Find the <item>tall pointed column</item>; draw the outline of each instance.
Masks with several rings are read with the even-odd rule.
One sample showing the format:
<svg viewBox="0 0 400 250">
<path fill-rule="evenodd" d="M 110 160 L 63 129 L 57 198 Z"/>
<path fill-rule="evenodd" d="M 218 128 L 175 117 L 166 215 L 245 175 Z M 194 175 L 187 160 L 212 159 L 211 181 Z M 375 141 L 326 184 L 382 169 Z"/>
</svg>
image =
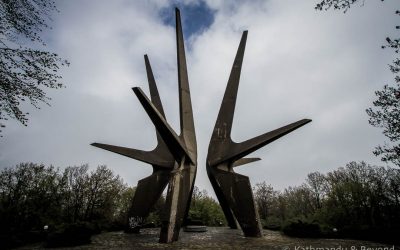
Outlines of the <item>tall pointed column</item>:
<svg viewBox="0 0 400 250">
<path fill-rule="evenodd" d="M 241 39 L 222 102 L 209 146 L 206 165 L 208 175 L 227 220 L 228 224 L 231 228 L 237 228 L 237 221 L 245 236 L 254 237 L 262 237 L 260 219 L 255 204 L 251 186 L 248 177 L 234 172 L 234 167 L 252 162 L 260 159 L 258 158 L 242 158 L 247 155 L 281 137 L 312 121 L 308 119 L 304 119 L 240 143 L 233 142 L 231 138 L 231 131 L 241 71 L 247 36 L 248 31 L 244 31 Z"/>
<path fill-rule="evenodd" d="M 150 209 L 161 195 L 166 185 L 168 184 L 168 188 L 164 213 L 162 216 L 162 224 L 160 236 L 160 242 L 167 243 L 174 241 L 178 239 L 180 229 L 184 219 L 188 212 L 196 175 L 197 165 L 197 148 L 191 101 L 187 71 L 183 36 L 180 16 L 180 12 L 176 8 L 176 29 L 179 96 L 180 122 L 181 130 L 178 136 L 166 120 L 155 82 L 147 56 L 145 58 L 147 72 L 151 97 L 151 101 L 138 86 L 132 89 L 156 128 L 158 144 L 154 150 L 149 152 L 104 144 L 95 143 L 91 145 L 98 147 L 136 159 L 153 165 L 153 175 L 139 181 L 133 201 L 128 222 L 132 231 L 138 232 L 141 223 L 148 214 Z"/>
<path fill-rule="evenodd" d="M 179 137 L 172 129 L 154 105 L 153 105 L 139 88 L 133 89 L 138 98 L 162 137 L 177 163 L 171 173 L 167 194 L 164 214 L 162 217 L 162 224 L 160 236 L 160 242 L 167 243 L 177 240 L 184 218 L 188 211 L 196 175 L 197 155 L 197 149 L 189 85 L 186 64 L 183 36 L 179 9 L 176 9 L 176 30 L 179 94 L 180 119 L 181 131 Z"/>
<path fill-rule="evenodd" d="M 189 85 L 186 62 L 184 43 L 180 14 L 179 10 L 176 8 L 176 29 L 177 51 L 178 74 L 179 90 L 179 98 L 180 120 L 181 132 L 179 137 L 186 147 L 188 155 L 182 155 L 182 157 L 176 160 L 179 164 L 169 184 L 166 202 L 166 211 L 165 216 L 162 220 L 162 225 L 160 238 L 160 242 L 170 242 L 178 239 L 179 231 L 184 220 L 188 213 L 196 175 L 197 163 L 197 147 L 194 124 Z"/>
<path fill-rule="evenodd" d="M 149 176 L 143 179 L 138 182 L 128 215 L 126 227 L 126 232 L 133 232 L 138 233 L 145 219 L 148 215 L 150 211 L 162 194 L 169 181 L 171 172 L 173 169 L 176 161 L 158 131 L 156 131 L 157 137 L 157 145 L 155 149 L 151 151 L 144 151 L 135 149 L 116 146 L 106 144 L 96 143 L 90 145 L 97 147 L 135 159 L 152 165 L 153 169 L 153 173 Z M 160 115 L 165 118 L 165 116 L 163 108 L 149 60 L 147 55 L 144 56 L 151 98 L 155 108 L 159 111 Z"/>
</svg>

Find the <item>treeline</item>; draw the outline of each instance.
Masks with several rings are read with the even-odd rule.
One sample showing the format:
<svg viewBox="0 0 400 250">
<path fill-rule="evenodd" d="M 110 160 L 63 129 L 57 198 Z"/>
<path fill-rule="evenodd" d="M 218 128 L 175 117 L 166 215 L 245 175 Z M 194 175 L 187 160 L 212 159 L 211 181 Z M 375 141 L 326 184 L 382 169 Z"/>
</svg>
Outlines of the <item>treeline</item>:
<svg viewBox="0 0 400 250">
<path fill-rule="evenodd" d="M 122 230 L 125 226 L 127 215 L 135 190 L 124 183 L 122 179 L 105 166 L 100 166 L 90 172 L 88 165 L 68 167 L 63 170 L 50 166 L 40 164 L 24 163 L 12 168 L 6 168 L 0 172 L 0 246 L 10 247 L 38 240 L 46 240 L 47 246 L 68 245 L 88 243 L 92 234 L 107 230 Z M 275 190 L 265 182 L 257 184 L 254 188 L 255 201 L 264 227 L 270 229 L 279 229 L 290 236 L 311 237 L 346 237 L 399 243 L 400 227 L 400 169 L 371 166 L 363 162 L 352 162 L 343 167 L 325 174 L 315 172 L 308 175 L 304 184 L 281 191 Z M 194 187 L 188 218 L 191 223 L 197 223 L 209 226 L 225 226 L 226 222 L 220 205 L 204 191 Z M 166 199 L 163 194 L 144 223 L 148 226 L 157 227 L 161 225 L 161 217 Z"/>
<path fill-rule="evenodd" d="M 345 166 L 326 174 L 315 172 L 308 175 L 305 183 L 299 186 L 286 188 L 283 192 L 274 190 L 271 185 L 264 183 L 257 184 L 254 188 L 254 193 L 260 216 L 266 229 L 280 229 L 285 233 L 292 236 L 315 237 L 343 237 L 356 238 L 389 242 L 399 242 L 398 235 L 400 235 L 400 169 L 372 166 L 362 162 L 351 162 Z"/>
<path fill-rule="evenodd" d="M 7 248 L 35 241 L 46 241 L 47 246 L 77 245 L 90 242 L 90 235 L 106 230 L 122 230 L 125 226 L 128 211 L 134 195 L 135 188 L 129 187 L 119 176 L 114 174 L 112 170 L 103 165 L 92 171 L 89 171 L 89 165 L 85 165 L 68 167 L 63 170 L 54 167 L 31 163 L 22 163 L 13 168 L 6 168 L 0 172 L 0 246 Z M 195 186 L 193 193 L 193 197 L 189 214 L 189 219 L 194 222 L 210 226 L 218 226 L 226 224 L 221 208 L 215 200 L 208 196 L 205 190 L 201 191 Z M 164 208 L 165 196 L 163 195 L 152 209 L 145 222 L 146 226 L 157 227 L 161 225 L 161 215 Z"/>
<path fill-rule="evenodd" d="M 68 167 L 62 171 L 52 166 L 47 167 L 42 164 L 22 163 L 13 168 L 7 168 L 1 171 L 0 176 L 0 241 L 3 246 L 13 246 L 44 238 L 43 230 L 46 225 L 48 232 L 58 232 L 81 233 L 82 240 L 90 239 L 90 234 L 103 229 L 110 229 L 118 227 L 125 222 L 125 217 L 129 207 L 131 198 L 134 190 L 126 185 L 121 178 L 105 166 L 100 166 L 95 170 L 89 172 L 88 165 Z M 55 234 L 55 241 L 62 241 L 62 236 Z"/>
</svg>

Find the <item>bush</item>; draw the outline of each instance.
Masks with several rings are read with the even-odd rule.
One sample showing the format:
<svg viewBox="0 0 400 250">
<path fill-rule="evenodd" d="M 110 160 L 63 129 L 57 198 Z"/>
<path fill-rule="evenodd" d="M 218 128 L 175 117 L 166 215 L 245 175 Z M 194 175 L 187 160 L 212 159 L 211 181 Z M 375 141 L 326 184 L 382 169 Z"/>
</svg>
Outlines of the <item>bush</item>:
<svg viewBox="0 0 400 250">
<path fill-rule="evenodd" d="M 364 240 L 368 240 L 385 243 L 390 244 L 400 244 L 400 240 L 399 238 L 400 232 L 400 228 L 381 228 L 369 227 L 364 225 L 362 226 L 346 226 L 339 230 L 339 236 L 343 238 L 350 238 Z"/>
<path fill-rule="evenodd" d="M 78 223 L 65 224 L 61 225 L 58 229 L 53 232 L 49 232 L 45 245 L 47 247 L 55 247 L 74 246 L 88 244 L 91 242 L 91 236 L 97 232 L 98 232 L 97 228 L 93 225 L 86 222 L 76 222 Z"/>
<path fill-rule="evenodd" d="M 103 223 L 98 229 L 96 233 L 96 234 L 101 232 L 102 231 L 110 231 L 108 232 L 115 231 L 119 231 L 124 230 L 126 226 L 126 222 L 118 221 L 110 221 L 112 222 Z"/>
<path fill-rule="evenodd" d="M 7 233 L 0 233 L 0 249 L 9 249 L 21 246 L 22 245 L 29 244 L 42 241 L 45 240 L 46 236 L 45 232 L 41 231 L 40 231 L 17 232 L 11 231 Z"/>
<path fill-rule="evenodd" d="M 275 217 L 269 217 L 265 220 L 262 220 L 262 224 L 264 229 L 275 230 L 280 230 L 281 228 L 281 220 L 279 218 Z"/>
<path fill-rule="evenodd" d="M 294 237 L 309 237 L 314 238 L 321 237 L 321 230 L 319 224 L 315 223 L 313 223 L 305 222 L 301 220 L 296 220 L 298 221 L 292 221 L 288 223 L 283 227 L 283 231 L 286 235 Z"/>
</svg>

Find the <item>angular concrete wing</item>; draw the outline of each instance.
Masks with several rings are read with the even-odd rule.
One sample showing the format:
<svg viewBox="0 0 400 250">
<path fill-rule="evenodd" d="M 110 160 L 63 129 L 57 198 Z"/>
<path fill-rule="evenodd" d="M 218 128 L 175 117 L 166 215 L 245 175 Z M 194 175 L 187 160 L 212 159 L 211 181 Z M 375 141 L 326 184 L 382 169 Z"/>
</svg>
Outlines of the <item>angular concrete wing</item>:
<svg viewBox="0 0 400 250">
<path fill-rule="evenodd" d="M 260 221 L 256 208 L 249 179 L 248 177 L 238 174 L 234 172 L 234 167 L 255 161 L 261 159 L 257 158 L 242 158 L 247 155 L 264 146 L 308 123 L 312 121 L 308 119 L 304 119 L 245 141 L 240 143 L 233 142 L 231 138 L 231 132 L 234 113 L 242 65 L 248 31 L 244 31 L 239 45 L 222 102 L 209 146 L 206 165 L 208 175 L 227 220 L 228 224 L 231 228 L 237 228 L 238 224 L 241 228 L 245 236 L 254 237 L 262 237 Z"/>
<path fill-rule="evenodd" d="M 232 167 L 236 167 L 244 165 L 250 163 L 261 160 L 261 158 L 242 158 L 240 159 L 239 159 L 233 163 Z"/>
<path fill-rule="evenodd" d="M 145 151 L 129 148 L 110 145 L 106 144 L 96 143 L 90 144 L 93 146 L 126 156 L 152 165 L 153 169 L 152 175 L 139 181 L 133 198 L 131 207 L 128 213 L 126 232 L 134 232 L 138 233 L 145 219 L 148 215 L 151 209 L 160 197 L 163 191 L 167 185 L 170 178 L 170 174 L 176 163 L 173 155 L 169 150 L 167 145 L 161 137 L 159 132 L 157 131 L 157 145 L 155 149 L 151 151 Z M 150 64 L 148 57 L 144 55 L 149 87 L 153 105 L 158 111 L 161 116 L 165 119 L 164 111 Z"/>
<path fill-rule="evenodd" d="M 151 101 L 140 88 L 136 87 L 132 89 L 156 128 L 158 145 L 153 151 L 145 151 L 99 143 L 95 143 L 91 145 L 151 164 L 153 168 L 153 174 L 139 181 L 134 196 L 127 223 L 128 227 L 127 231 L 138 232 L 149 212 L 162 194 L 163 190 L 168 186 L 165 208 L 162 218 L 162 226 L 160 236 L 160 242 L 167 243 L 177 240 L 181 226 L 188 212 L 197 168 L 197 149 L 191 101 L 182 30 L 179 10 L 176 8 L 176 30 L 179 94 L 180 122 L 181 128 L 180 135 L 176 134 L 166 120 L 164 112 L 148 57 L 145 54 L 145 62 L 150 91 Z"/>
<path fill-rule="evenodd" d="M 180 229 L 188 213 L 196 175 L 197 165 L 197 147 L 192 108 L 187 69 L 180 13 L 179 9 L 176 9 L 176 29 L 177 51 L 178 80 L 179 88 L 179 97 L 180 123 L 181 131 L 179 137 L 180 141 L 185 147 L 185 152 L 180 153 L 175 159 L 178 164 L 174 171 L 169 184 L 166 200 L 166 209 L 162 219 L 162 225 L 160 237 L 160 242 L 172 242 L 178 239 Z"/>
</svg>

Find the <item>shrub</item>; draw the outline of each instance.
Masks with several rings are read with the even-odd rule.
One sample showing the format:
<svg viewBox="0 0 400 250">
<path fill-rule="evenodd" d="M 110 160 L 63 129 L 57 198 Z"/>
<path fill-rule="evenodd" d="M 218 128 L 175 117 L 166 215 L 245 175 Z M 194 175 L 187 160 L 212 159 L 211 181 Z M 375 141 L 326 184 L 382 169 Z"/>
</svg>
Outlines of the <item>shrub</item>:
<svg viewBox="0 0 400 250">
<path fill-rule="evenodd" d="M 295 237 L 309 237 L 313 238 L 320 237 L 321 235 L 321 230 L 319 224 L 315 223 L 313 223 L 305 222 L 301 220 L 296 220 L 298 221 L 291 221 L 284 226 L 283 229 L 284 234 Z"/>
<path fill-rule="evenodd" d="M 279 218 L 275 217 L 267 217 L 267 219 L 266 220 L 262 220 L 262 224 L 264 229 L 276 230 L 280 230 L 281 228 L 281 220 Z"/>
<path fill-rule="evenodd" d="M 61 225 L 58 229 L 53 232 L 49 232 L 45 245 L 47 247 L 55 247 L 74 246 L 88 244 L 91 242 L 91 236 L 97 232 L 96 227 L 86 222 L 76 222 L 78 223 L 65 224 Z"/>
</svg>

